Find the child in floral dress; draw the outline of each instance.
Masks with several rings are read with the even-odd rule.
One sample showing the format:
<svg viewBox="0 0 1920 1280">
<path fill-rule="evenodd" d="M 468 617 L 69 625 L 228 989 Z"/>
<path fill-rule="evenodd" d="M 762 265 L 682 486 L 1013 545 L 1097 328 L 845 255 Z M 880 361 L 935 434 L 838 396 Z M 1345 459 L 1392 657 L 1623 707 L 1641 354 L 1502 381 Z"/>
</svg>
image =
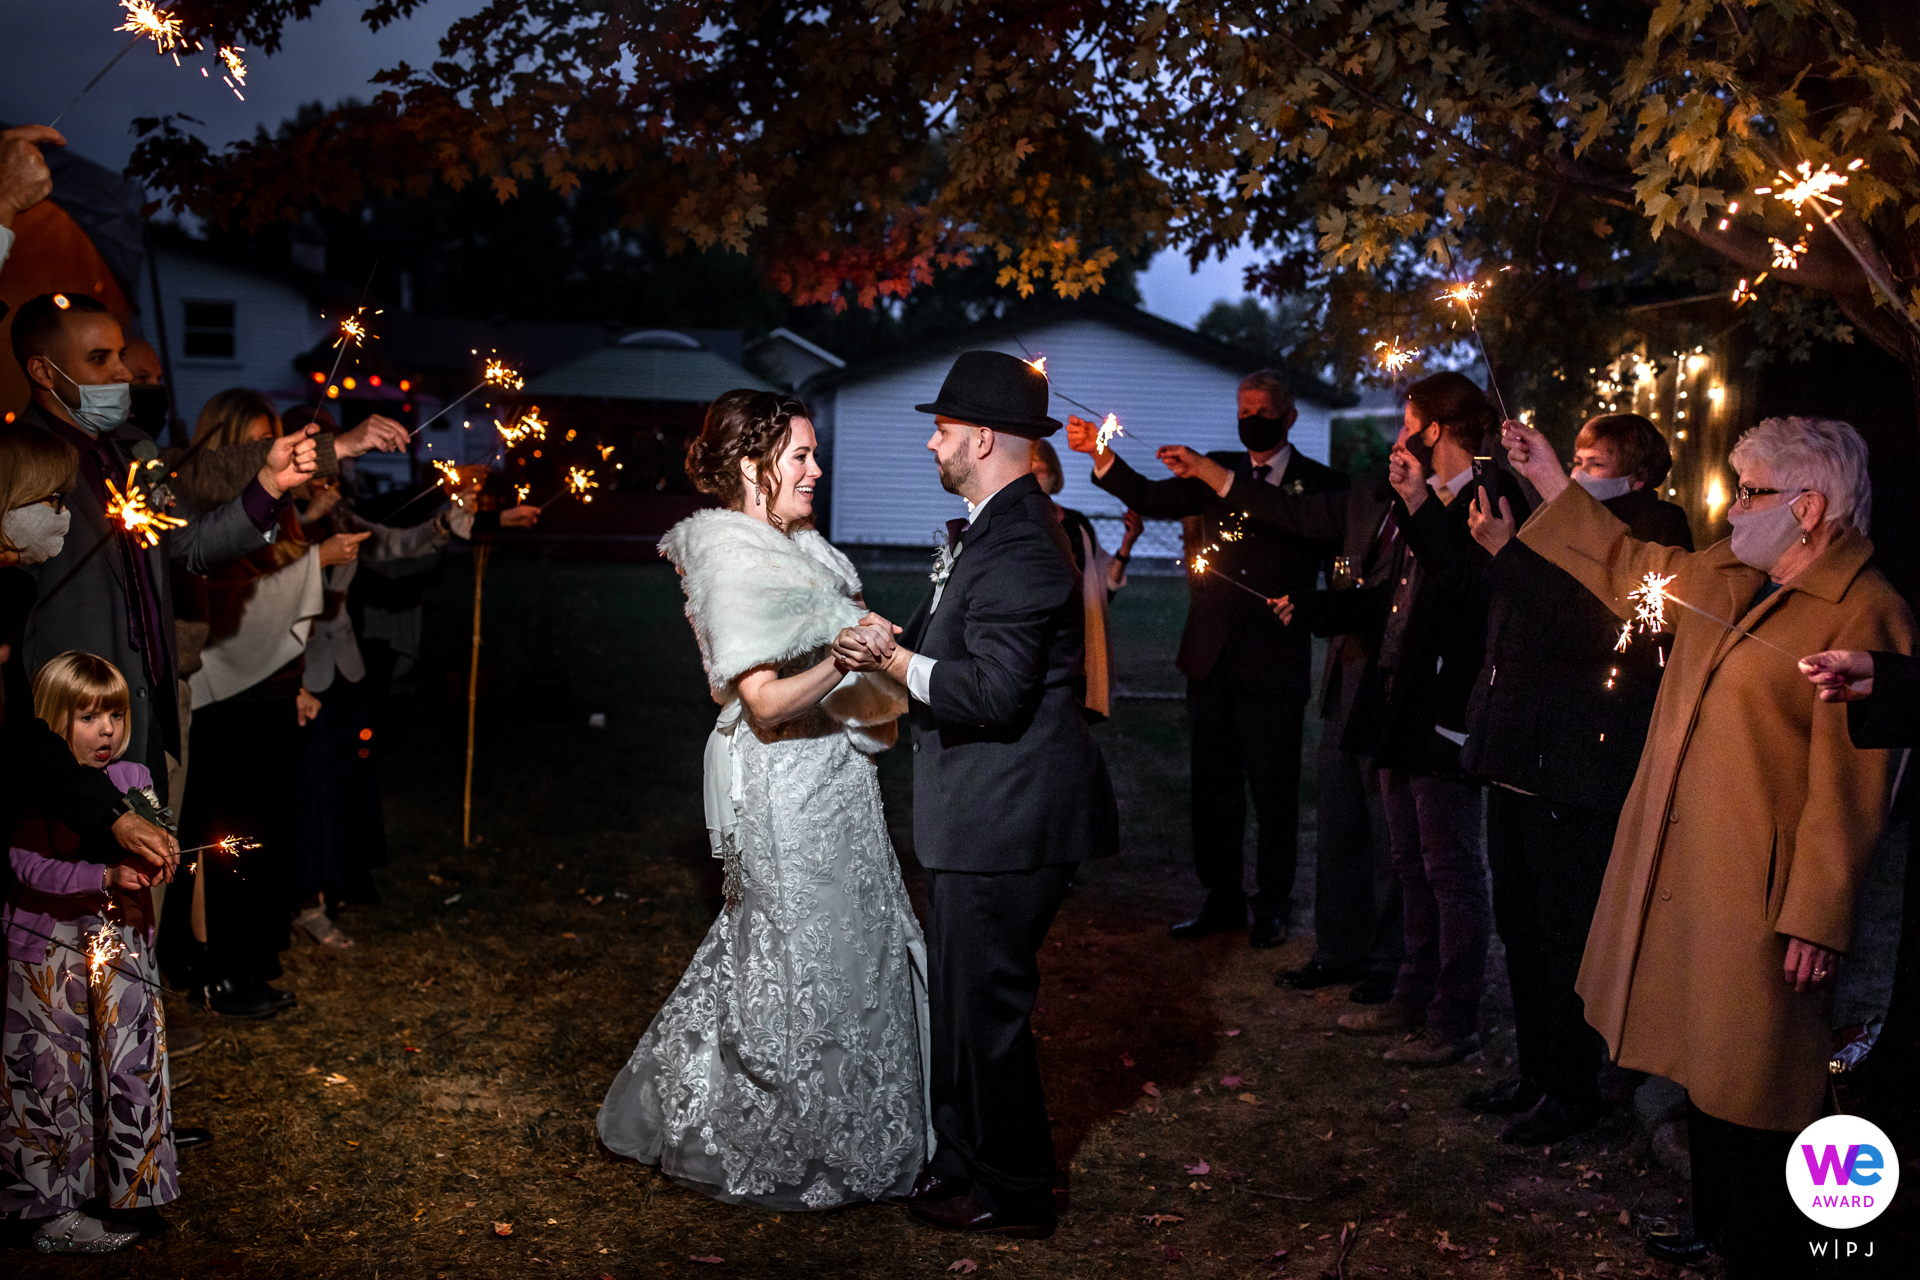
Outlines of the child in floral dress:
<svg viewBox="0 0 1920 1280">
<path fill-rule="evenodd" d="M 9 858 L 14 882 L 1 915 L 6 941 L 5 1017 L 0 1036 L 0 1214 L 42 1222 L 33 1240 L 42 1253 L 104 1253 L 124 1248 L 141 1234 L 93 1216 L 101 1211 L 148 1210 L 178 1198 L 165 1043 L 152 948 L 154 917 L 149 866 L 106 841 L 83 840 L 65 826 L 30 814 L 14 833 Z M 152 786 L 146 767 L 117 760 L 127 747 L 129 688 L 119 669 L 96 655 L 70 651 L 45 664 L 33 681 L 34 713 L 64 736 L 82 764 L 102 769 L 122 791 Z"/>
</svg>

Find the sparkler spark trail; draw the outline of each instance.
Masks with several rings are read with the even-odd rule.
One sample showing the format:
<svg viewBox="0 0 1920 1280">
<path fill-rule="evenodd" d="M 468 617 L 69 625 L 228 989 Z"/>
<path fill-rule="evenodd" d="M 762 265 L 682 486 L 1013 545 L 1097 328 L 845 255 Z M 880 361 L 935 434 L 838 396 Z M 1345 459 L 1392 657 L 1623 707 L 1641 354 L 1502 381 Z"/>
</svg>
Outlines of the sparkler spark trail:
<svg viewBox="0 0 1920 1280">
<path fill-rule="evenodd" d="M 570 466 L 565 477 L 563 489 L 541 504 L 539 509 L 543 511 L 555 501 L 562 497 L 569 495 L 579 497 L 583 504 L 591 503 L 593 499 L 589 491 L 598 487 L 594 471 L 577 466 Z"/>
<path fill-rule="evenodd" d="M 507 447 L 514 447 L 528 439 L 545 440 L 548 424 L 540 416 L 538 406 L 533 406 L 510 425 L 500 425 L 497 430 Z"/>
<path fill-rule="evenodd" d="M 125 14 L 125 22 L 113 30 L 134 33 L 136 38 L 152 39 L 157 52 L 172 52 L 183 45 L 182 24 L 171 12 L 159 9 L 147 0 L 120 0 Z"/>
<path fill-rule="evenodd" d="M 1099 447 L 1104 450 L 1114 437 L 1123 436 L 1134 441 L 1141 437 L 1128 433 L 1120 427 L 1116 415 L 1105 414 L 1062 392 L 1052 384 L 1052 380 L 1046 369 L 1047 357 L 1043 354 L 1035 356 L 1016 334 L 1013 339 L 1029 357 L 1024 362 L 1048 378 L 1050 394 L 1102 421 Z"/>
<path fill-rule="evenodd" d="M 184 527 L 188 522 L 147 506 L 147 496 L 134 481 L 139 467 L 136 463 L 129 466 L 124 494 L 109 477 L 105 482 L 109 495 L 105 512 L 108 519 L 117 521 L 145 547 L 150 548 L 158 545 L 160 531 Z"/>
<path fill-rule="evenodd" d="M 262 847 L 261 842 L 255 839 L 234 835 L 211 843 L 180 850 L 180 855 L 215 850 L 230 856 Z"/>
<path fill-rule="evenodd" d="M 1126 434 L 1116 414 L 1108 413 L 1102 421 L 1096 439 L 1096 452 L 1106 452 L 1113 438 Z"/>
<path fill-rule="evenodd" d="M 1209 557 L 1211 553 L 1218 550 L 1217 546 L 1209 546 L 1196 553 L 1189 562 L 1189 567 L 1197 574 L 1211 573 L 1218 579 L 1252 596 L 1265 604 L 1272 604 L 1271 600 L 1262 593 L 1233 578 L 1229 577 L 1213 566 Z"/>
<path fill-rule="evenodd" d="M 531 491 L 531 486 L 524 484 L 515 484 L 514 488 L 517 503 L 523 505 L 526 503 Z"/>
<path fill-rule="evenodd" d="M 1503 420 L 1510 417 L 1497 381 L 1488 349 L 1477 323 L 1477 304 L 1485 297 L 1485 291 L 1472 280 L 1454 284 L 1440 295 L 1443 300 L 1463 307 L 1469 316 L 1470 326 L 1487 368 L 1488 380 Z M 1455 269 L 1451 249 L 1442 241 L 1450 272 Z"/>
<path fill-rule="evenodd" d="M 1046 362 L 1047 358 L 1043 354 L 1035 358 L 1026 361 L 1031 367 L 1044 376 L 1046 375 Z"/>
<path fill-rule="evenodd" d="M 17 918 L 7 924 L 9 930 L 30 935 L 88 960 L 91 969 L 92 957 L 90 952 L 58 938 L 43 933 L 26 925 Z M 131 980 L 143 984 L 158 992 L 162 990 L 159 983 L 138 973 L 110 962 L 111 958 L 102 964 Z"/>
<path fill-rule="evenodd" d="M 1629 593 L 1629 598 L 1637 602 L 1634 616 L 1624 624 L 1619 638 L 1614 648 L 1616 652 L 1626 652 L 1634 631 L 1638 630 L 1643 634 L 1656 635 L 1669 629 L 1664 606 L 1669 598 L 1666 588 L 1677 575 L 1662 575 L 1649 571 L 1643 578 L 1640 586 Z"/>
<path fill-rule="evenodd" d="M 1399 341 L 1396 336 L 1391 343 L 1384 341 L 1376 342 L 1375 350 L 1381 352 L 1379 359 L 1384 369 L 1390 373 L 1397 373 L 1416 358 L 1419 354 L 1417 349 L 1403 350 L 1399 345 Z"/>
<path fill-rule="evenodd" d="M 241 55 L 245 48 L 237 46 L 221 46 L 217 51 L 217 56 L 227 69 L 227 74 L 221 78 L 240 100 L 244 101 L 244 95 L 241 91 L 247 81 L 248 69 Z"/>
<path fill-rule="evenodd" d="M 103 922 L 95 933 L 88 935 L 86 946 L 90 980 L 97 980 L 104 968 L 119 968 L 111 963 L 124 952 L 124 947 L 111 922 Z"/>
<path fill-rule="evenodd" d="M 485 363 L 481 382 L 450 402 L 437 413 L 415 428 L 411 435 L 416 436 L 429 425 L 443 416 L 472 395 L 488 387 L 509 391 L 517 391 L 524 388 L 525 380 L 519 372 L 496 357 L 489 357 Z"/>
<path fill-rule="evenodd" d="M 1800 658 L 1749 630 L 1689 602 L 1666 589 L 1664 584 L 1669 578 L 1662 581 L 1659 591 L 1659 600 L 1664 604 L 1677 605 L 1713 623 L 1734 634 L 1751 640 L 1782 655 L 1797 664 Z M 1572 544 L 1565 544 L 1567 549 L 1610 572 L 1612 567 L 1599 558 Z M 1630 593 L 1630 598 L 1638 598 L 1655 575 L 1648 574 L 1641 587 Z"/>
</svg>

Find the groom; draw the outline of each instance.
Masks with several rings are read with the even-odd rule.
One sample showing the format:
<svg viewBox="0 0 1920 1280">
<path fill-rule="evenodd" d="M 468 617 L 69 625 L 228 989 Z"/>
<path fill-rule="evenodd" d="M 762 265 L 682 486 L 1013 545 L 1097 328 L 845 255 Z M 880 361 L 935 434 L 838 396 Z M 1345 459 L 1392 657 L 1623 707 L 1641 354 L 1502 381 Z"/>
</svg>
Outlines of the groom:
<svg viewBox="0 0 1920 1280">
<path fill-rule="evenodd" d="M 1061 426 L 1046 414 L 1049 392 L 1046 376 L 1010 354 L 975 350 L 958 356 L 935 401 L 915 408 L 936 418 L 930 441 L 943 487 L 967 501 L 969 518 L 952 521 L 934 588 L 895 642 L 893 625 L 872 615 L 837 638 L 834 652 L 848 668 L 885 669 L 908 688 L 915 773 L 915 847 L 927 875 L 932 1057 L 927 1066 L 937 1151 L 907 1201 L 912 1217 L 945 1228 L 1043 1239 L 1055 1231 L 1054 1153 L 1030 1020 L 1039 983 L 1037 953 L 1080 862 L 1117 852 L 1117 811 L 1105 765 L 1083 717 L 1083 606 L 1078 573 L 1052 502 L 1031 474 L 1033 443 Z"/>
</svg>

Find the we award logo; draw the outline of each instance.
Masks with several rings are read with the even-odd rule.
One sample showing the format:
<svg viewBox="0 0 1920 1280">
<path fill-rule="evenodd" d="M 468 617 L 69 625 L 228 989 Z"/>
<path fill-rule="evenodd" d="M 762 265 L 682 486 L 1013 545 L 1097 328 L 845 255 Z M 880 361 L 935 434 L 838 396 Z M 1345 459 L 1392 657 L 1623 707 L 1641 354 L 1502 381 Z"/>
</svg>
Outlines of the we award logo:
<svg viewBox="0 0 1920 1280">
<path fill-rule="evenodd" d="M 1815 1122 L 1798 1136 L 1788 1157 L 1785 1172 L 1788 1189 L 1797 1206 L 1811 1220 L 1829 1229 L 1846 1230 L 1866 1225 L 1878 1217 L 1891 1202 L 1899 1183 L 1899 1159 L 1888 1136 L 1872 1123 L 1855 1116 L 1835 1114 Z"/>
</svg>

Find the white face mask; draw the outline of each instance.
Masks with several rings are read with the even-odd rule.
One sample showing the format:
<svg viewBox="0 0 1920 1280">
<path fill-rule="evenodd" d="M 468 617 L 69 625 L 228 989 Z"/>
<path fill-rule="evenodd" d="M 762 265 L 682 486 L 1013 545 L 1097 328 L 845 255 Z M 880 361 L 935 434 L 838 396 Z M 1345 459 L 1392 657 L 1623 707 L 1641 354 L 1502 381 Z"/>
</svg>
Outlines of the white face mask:
<svg viewBox="0 0 1920 1280">
<path fill-rule="evenodd" d="M 0 525 L 0 531 L 11 544 L 19 550 L 22 564 L 40 564 L 57 557 L 64 548 L 64 539 L 70 528 L 71 513 L 67 511 L 56 512 L 45 503 L 35 503 L 8 511 Z"/>
<path fill-rule="evenodd" d="M 50 365 L 78 389 L 80 398 L 79 406 L 67 405 L 68 411 L 80 427 L 96 435 L 116 429 L 128 420 L 132 404 L 132 383 L 111 383 L 100 385 L 80 385 L 50 360 Z"/>
<path fill-rule="evenodd" d="M 1597 500 L 1604 502 L 1623 496 L 1632 490 L 1632 477 L 1595 477 L 1583 472 L 1574 472 L 1571 478 Z"/>
<path fill-rule="evenodd" d="M 1744 511 L 1736 505 L 1727 514 L 1732 527 L 1731 548 L 1737 559 L 1753 568 L 1770 573 L 1790 547 L 1801 538 L 1803 532 L 1792 506 L 1807 490 L 1797 490 L 1784 494 L 1784 501 L 1777 506 L 1761 511 Z"/>
</svg>

